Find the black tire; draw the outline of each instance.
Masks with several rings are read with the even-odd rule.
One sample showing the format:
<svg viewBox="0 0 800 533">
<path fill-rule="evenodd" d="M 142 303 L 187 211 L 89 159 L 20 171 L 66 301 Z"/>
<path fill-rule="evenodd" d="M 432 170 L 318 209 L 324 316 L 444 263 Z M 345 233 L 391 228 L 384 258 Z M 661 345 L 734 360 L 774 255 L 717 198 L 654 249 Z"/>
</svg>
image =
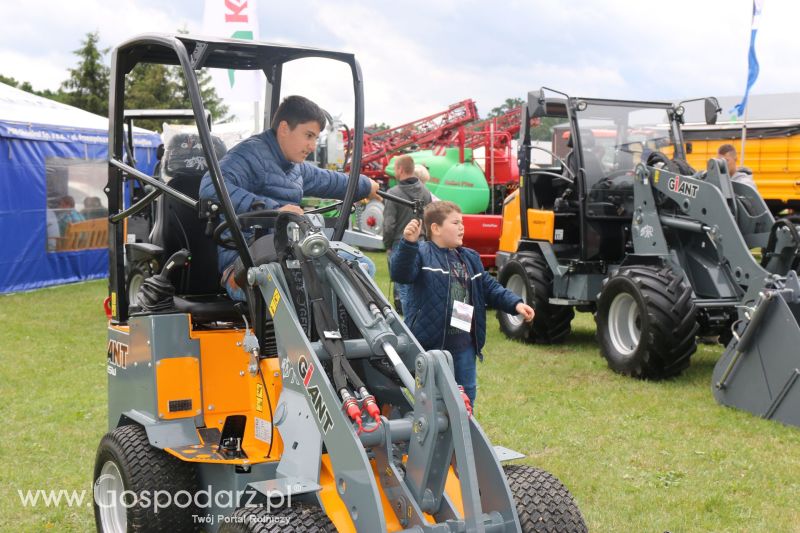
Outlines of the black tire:
<svg viewBox="0 0 800 533">
<path fill-rule="evenodd" d="M 128 287 L 127 287 L 129 306 L 138 306 L 138 292 L 145 280 L 153 274 L 149 266 L 146 263 L 142 264 L 140 263 L 133 266 L 128 274 Z"/>
<path fill-rule="evenodd" d="M 295 503 L 290 507 L 274 509 L 270 513 L 265 507 L 247 507 L 241 508 L 232 513 L 219 529 L 219 533 L 266 533 L 277 532 L 300 533 L 336 533 L 336 528 L 321 508 Z"/>
<path fill-rule="evenodd" d="M 577 505 L 566 487 L 552 474 L 534 467 L 525 465 L 504 465 L 503 468 L 515 501 L 522 533 L 549 533 L 553 532 L 564 533 L 586 533 L 588 529 Z"/>
<path fill-rule="evenodd" d="M 668 267 L 639 266 L 620 269 L 604 280 L 595 315 L 598 342 L 610 368 L 619 373 L 642 379 L 658 380 L 678 375 L 689 366 L 690 357 L 696 350 L 696 336 L 698 327 L 691 285 Z"/>
<path fill-rule="evenodd" d="M 573 307 L 549 304 L 549 299 L 552 294 L 553 277 L 545 259 L 539 254 L 522 254 L 515 254 L 499 273 L 498 279 L 501 284 L 518 295 L 536 311 L 533 323 L 525 323 L 518 315 L 510 315 L 502 311 L 496 312 L 501 330 L 508 337 L 533 343 L 552 344 L 563 342 L 571 331 L 571 321 L 574 317 Z"/>
<path fill-rule="evenodd" d="M 117 428 L 103 437 L 98 448 L 94 470 L 94 513 L 97 532 L 190 532 L 195 530 L 193 515 L 198 512 L 193 503 L 198 487 L 194 467 L 150 445 L 144 428 L 137 425 L 128 425 Z M 124 500 L 127 505 L 119 509 L 122 491 L 132 491 L 138 502 L 144 502 L 145 495 L 152 500 L 157 491 L 166 491 L 172 499 L 180 492 L 176 499 L 178 504 L 158 508 L 158 512 L 154 512 L 154 505 L 129 505 L 132 501 L 129 497 Z M 158 501 L 163 504 L 167 501 L 158 495 Z"/>
</svg>

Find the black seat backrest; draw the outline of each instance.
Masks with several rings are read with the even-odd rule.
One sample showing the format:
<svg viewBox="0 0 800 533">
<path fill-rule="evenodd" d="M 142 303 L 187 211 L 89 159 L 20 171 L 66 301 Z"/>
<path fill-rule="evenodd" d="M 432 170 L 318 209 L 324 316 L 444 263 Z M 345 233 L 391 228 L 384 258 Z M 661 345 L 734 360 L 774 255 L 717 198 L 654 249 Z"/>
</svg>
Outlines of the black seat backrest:
<svg viewBox="0 0 800 533">
<path fill-rule="evenodd" d="M 150 240 L 164 249 L 164 260 L 180 249 L 185 248 L 191 252 L 191 260 L 188 267 L 175 274 L 173 281 L 177 295 L 190 295 L 215 294 L 221 292 L 217 262 L 217 247 L 210 237 L 205 236 L 206 221 L 199 218 L 198 210 L 192 208 L 165 193 L 159 198 L 155 223 Z M 194 134 L 177 134 L 171 139 L 164 156 L 164 167 L 165 179 L 168 186 L 196 200 L 199 196 L 200 183 L 207 167 L 198 136 Z M 221 140 L 214 138 L 215 150 L 220 158 L 225 152 L 225 147 Z"/>
<path fill-rule="evenodd" d="M 202 178 L 208 168 L 199 135 L 192 133 L 177 133 L 170 139 L 164 153 L 164 173 L 170 177 L 182 177 L 195 176 Z M 225 145 L 220 138 L 212 136 L 213 145 L 218 158 L 222 157 L 226 151 Z"/>
</svg>

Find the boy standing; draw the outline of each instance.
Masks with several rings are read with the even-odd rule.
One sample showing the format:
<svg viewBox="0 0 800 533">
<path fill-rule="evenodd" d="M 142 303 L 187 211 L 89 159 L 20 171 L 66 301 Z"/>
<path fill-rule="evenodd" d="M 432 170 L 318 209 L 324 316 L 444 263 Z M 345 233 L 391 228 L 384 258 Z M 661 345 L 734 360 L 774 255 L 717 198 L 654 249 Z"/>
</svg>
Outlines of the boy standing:
<svg viewBox="0 0 800 533">
<path fill-rule="evenodd" d="M 391 194 L 412 201 L 419 200 L 426 206 L 432 201 L 430 193 L 419 178 L 415 174 L 415 164 L 413 158 L 407 154 L 396 157 L 394 165 L 395 177 L 399 182 L 387 192 Z M 391 201 L 386 201 L 384 209 L 383 240 L 388 257 L 390 263 L 393 251 L 402 239 L 404 229 L 410 220 L 414 218 L 413 208 Z M 407 306 L 409 286 L 402 283 L 394 283 L 395 291 L 401 302 L 401 313 L 405 315 Z"/>
<path fill-rule="evenodd" d="M 534 310 L 517 295 L 503 287 L 483 269 L 478 252 L 462 246 L 464 230 L 461 210 L 455 203 L 437 200 L 425 208 L 423 220 L 429 241 L 418 242 L 421 230 L 420 222 L 415 219 L 406 224 L 403 234 L 403 239 L 396 248 L 390 266 L 393 281 L 411 284 L 405 320 L 412 332 L 425 350 L 436 349 L 448 350 L 453 357 L 455 381 L 462 386 L 474 406 L 476 395 L 476 356 L 481 357 L 486 335 L 486 304 L 505 312 L 522 314 L 527 322 L 533 320 Z"/>
</svg>

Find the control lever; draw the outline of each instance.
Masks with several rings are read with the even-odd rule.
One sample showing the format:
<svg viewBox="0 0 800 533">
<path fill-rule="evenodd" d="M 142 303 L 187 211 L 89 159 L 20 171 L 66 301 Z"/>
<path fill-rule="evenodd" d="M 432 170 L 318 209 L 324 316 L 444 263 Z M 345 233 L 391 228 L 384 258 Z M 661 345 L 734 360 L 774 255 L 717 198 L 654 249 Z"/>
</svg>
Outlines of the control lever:
<svg viewBox="0 0 800 533">
<path fill-rule="evenodd" d="M 382 191 L 378 190 L 377 194 L 387 200 L 396 202 L 411 208 L 414 214 L 414 218 L 422 219 L 424 207 L 422 200 L 410 200 Z"/>
<path fill-rule="evenodd" d="M 143 283 L 139 290 L 138 297 L 139 306 L 142 311 L 155 313 L 171 311 L 174 307 L 173 297 L 175 293 L 175 289 L 168 277 L 174 270 L 182 268 L 191 261 L 191 253 L 186 249 L 182 249 L 169 257 L 161 271 L 157 274 L 146 279 Z"/>
</svg>

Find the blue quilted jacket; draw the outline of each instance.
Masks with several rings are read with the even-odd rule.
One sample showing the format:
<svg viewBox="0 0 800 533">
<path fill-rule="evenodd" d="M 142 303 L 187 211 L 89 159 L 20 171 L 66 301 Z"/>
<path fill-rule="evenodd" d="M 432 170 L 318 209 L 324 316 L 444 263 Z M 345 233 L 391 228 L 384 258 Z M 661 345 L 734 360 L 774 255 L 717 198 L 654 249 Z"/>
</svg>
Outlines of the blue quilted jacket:
<svg viewBox="0 0 800 533">
<path fill-rule="evenodd" d="M 220 162 L 220 167 L 236 213 L 248 212 L 255 201 L 263 202 L 265 209 L 277 209 L 288 204 L 298 205 L 304 196 L 312 196 L 322 198 L 343 198 L 347 187 L 348 176 L 342 173 L 320 168 L 306 162 L 298 164 L 292 163 L 284 157 L 273 131 L 269 129 L 243 141 L 227 152 Z M 202 178 L 199 194 L 201 199 L 219 200 L 208 172 Z M 237 252 L 219 247 L 218 252 L 218 264 L 220 272 L 237 258 Z M 367 196 L 371 189 L 369 179 L 362 174 L 356 194 L 357 200 Z"/>
<path fill-rule="evenodd" d="M 426 350 L 444 348 L 445 334 L 450 322 L 451 309 L 448 309 L 451 279 L 446 249 L 439 247 L 431 241 L 412 243 L 403 239 L 393 254 L 391 264 L 391 277 L 393 281 L 412 284 L 405 320 L 415 337 Z M 471 278 L 470 293 L 471 302 L 474 307 L 472 335 L 476 350 L 480 356 L 486 337 L 486 305 L 509 313 L 516 313 L 515 306 L 523 300 L 514 293 L 506 289 L 484 270 L 478 253 L 472 249 L 460 247 L 459 251 Z"/>
</svg>

